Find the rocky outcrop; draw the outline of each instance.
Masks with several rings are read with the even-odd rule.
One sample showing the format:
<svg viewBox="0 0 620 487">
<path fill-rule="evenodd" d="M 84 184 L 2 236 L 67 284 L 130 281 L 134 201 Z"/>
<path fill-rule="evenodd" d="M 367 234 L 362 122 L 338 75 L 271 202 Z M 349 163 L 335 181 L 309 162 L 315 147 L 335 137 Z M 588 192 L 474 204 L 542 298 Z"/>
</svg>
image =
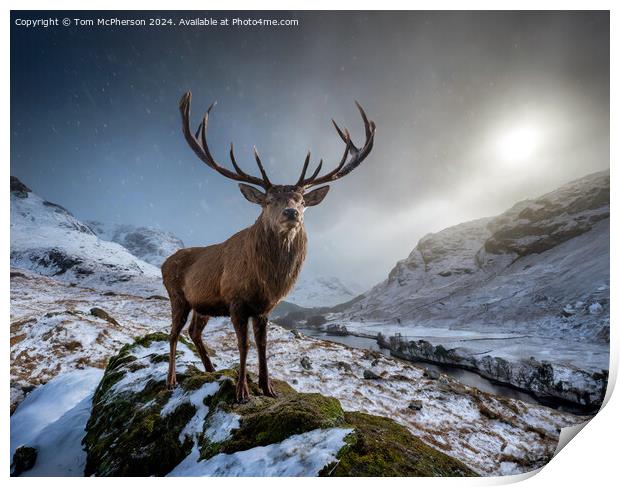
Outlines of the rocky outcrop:
<svg viewBox="0 0 620 487">
<path fill-rule="evenodd" d="M 37 450 L 34 448 L 26 446 L 22 446 L 17 448 L 14 454 L 11 466 L 12 470 L 11 472 L 11 476 L 19 476 L 23 473 L 31 469 L 35 465 L 37 457 Z"/>
<path fill-rule="evenodd" d="M 10 189 L 11 193 L 20 198 L 27 198 L 30 191 L 31 193 L 31 189 L 29 188 L 15 176 L 10 176 Z"/>
<path fill-rule="evenodd" d="M 196 357 L 190 344 L 182 340 L 177 358 L 179 387 L 171 392 L 165 388 L 168 341 L 167 335 L 158 333 L 145 336 L 124 348 L 111 359 L 94 396 L 92 411 L 83 442 L 87 455 L 86 476 L 220 475 L 435 476 L 469 476 L 475 474 L 460 462 L 420 441 L 405 428 L 386 418 L 360 413 L 344 412 L 338 400 L 315 393 L 299 393 L 282 381 L 273 381 L 278 398 L 262 397 L 254 380 L 249 381 L 253 396 L 247 404 L 234 404 L 235 370 L 228 369 L 206 374 L 195 367 Z"/>
<path fill-rule="evenodd" d="M 601 405 L 605 394 L 608 376 L 608 371 L 590 372 L 573 367 L 537 360 L 533 358 L 509 361 L 500 357 L 471 354 L 465 349 L 447 349 L 441 345 L 434 345 L 425 340 L 407 341 L 397 337 L 391 337 L 389 348 L 394 356 L 415 361 L 419 360 L 459 367 L 477 372 L 481 375 L 496 382 L 530 392 L 543 401 L 550 403 L 566 403 L 585 411 L 596 411 Z"/>
<path fill-rule="evenodd" d="M 597 173 L 568 184 L 553 192 L 539 198 L 519 203 L 503 214 L 491 220 L 488 225 L 491 235 L 484 243 L 485 250 L 492 254 L 512 253 L 522 256 L 541 253 L 592 229 L 594 224 L 609 217 L 610 211 L 610 182 L 609 173 Z"/>
</svg>

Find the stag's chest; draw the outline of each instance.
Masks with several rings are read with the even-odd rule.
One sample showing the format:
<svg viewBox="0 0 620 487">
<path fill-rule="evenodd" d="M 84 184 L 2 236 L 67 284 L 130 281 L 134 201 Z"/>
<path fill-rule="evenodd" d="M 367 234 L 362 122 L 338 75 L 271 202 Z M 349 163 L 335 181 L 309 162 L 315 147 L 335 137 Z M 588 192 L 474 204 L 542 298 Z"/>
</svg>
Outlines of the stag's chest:
<svg viewBox="0 0 620 487">
<path fill-rule="evenodd" d="M 258 260 L 257 291 L 268 301 L 273 301 L 278 302 L 285 297 L 294 285 L 298 277 L 305 259 L 305 245 L 300 248 L 278 248 L 276 252 L 272 252 L 265 255 L 257 255 Z"/>
</svg>

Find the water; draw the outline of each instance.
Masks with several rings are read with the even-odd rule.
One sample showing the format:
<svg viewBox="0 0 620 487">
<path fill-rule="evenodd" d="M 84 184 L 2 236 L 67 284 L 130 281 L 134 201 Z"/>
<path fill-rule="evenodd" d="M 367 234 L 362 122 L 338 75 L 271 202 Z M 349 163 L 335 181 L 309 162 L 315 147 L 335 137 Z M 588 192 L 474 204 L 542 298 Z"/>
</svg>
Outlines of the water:
<svg viewBox="0 0 620 487">
<path fill-rule="evenodd" d="M 436 371 L 450 376 L 462 383 L 469 386 L 475 387 L 481 391 L 511 398 L 538 405 L 542 404 L 537 398 L 525 392 L 509 387 L 497 384 L 473 372 L 456 367 L 445 365 L 432 364 L 420 361 L 407 361 L 419 367 L 436 370 Z M 330 335 L 320 330 L 308 328 L 299 328 L 298 330 L 306 335 L 346 345 L 351 347 L 365 349 L 379 352 L 390 357 L 390 351 L 380 347 L 374 339 L 361 337 L 352 335 L 340 336 Z"/>
</svg>

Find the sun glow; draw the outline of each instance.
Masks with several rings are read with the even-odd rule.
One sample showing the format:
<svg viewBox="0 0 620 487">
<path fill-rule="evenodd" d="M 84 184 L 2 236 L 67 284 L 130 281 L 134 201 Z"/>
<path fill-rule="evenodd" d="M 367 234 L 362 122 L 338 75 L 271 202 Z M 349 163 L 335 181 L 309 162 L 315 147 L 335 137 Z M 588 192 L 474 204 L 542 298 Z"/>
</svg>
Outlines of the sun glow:
<svg viewBox="0 0 620 487">
<path fill-rule="evenodd" d="M 531 161 L 536 154 L 541 142 L 541 135 L 536 126 L 523 124 L 512 128 L 502 133 L 496 140 L 495 148 L 498 154 L 503 161 L 509 164 Z"/>
</svg>

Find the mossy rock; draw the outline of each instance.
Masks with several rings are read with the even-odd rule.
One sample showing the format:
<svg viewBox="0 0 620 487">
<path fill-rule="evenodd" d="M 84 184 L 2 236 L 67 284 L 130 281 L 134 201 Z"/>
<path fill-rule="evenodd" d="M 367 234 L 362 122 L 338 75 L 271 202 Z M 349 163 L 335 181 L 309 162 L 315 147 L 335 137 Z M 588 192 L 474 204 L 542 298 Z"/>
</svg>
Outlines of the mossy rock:
<svg viewBox="0 0 620 487">
<path fill-rule="evenodd" d="M 115 392 L 113 387 L 128 374 L 160 364 L 167 368 L 167 359 L 161 364 L 161 354 L 155 352 L 141 359 L 133 354 L 140 347 L 148 350 L 154 343 L 161 342 L 162 346 L 168 343 L 168 334 L 154 333 L 136 339 L 134 343 L 123 347 L 118 354 L 110 359 L 102 379 L 94 395 L 91 416 L 87 424 L 85 437 L 83 441 L 87 453 L 86 476 L 140 476 L 165 475 L 190 452 L 193 443 L 188 440 L 183 442 L 178 438 L 186 423 L 194 416 L 195 408 L 189 404 L 183 404 L 173 415 L 161 416 L 161 410 L 171 396 L 165 385 L 165 374 L 145 381 L 138 390 Z M 201 374 L 197 369 L 188 368 L 188 373 L 179 376 L 180 381 L 191 381 L 193 375 Z"/>
<path fill-rule="evenodd" d="M 304 433 L 315 429 L 330 428 L 342 425 L 344 421 L 344 413 L 338 400 L 315 393 L 308 394 L 292 392 L 282 394 L 285 385 L 289 387 L 286 383 L 281 383 L 279 388 L 274 381 L 275 388 L 279 393 L 279 398 L 260 398 L 246 405 L 241 405 L 232 410 L 241 416 L 240 427 L 233 433 L 232 438 L 221 444 L 219 452 L 229 453 L 280 442 L 293 435 Z"/>
<path fill-rule="evenodd" d="M 86 476 L 159 476 L 168 474 L 197 447 L 202 462 L 220 454 L 225 455 L 282 442 L 293 436 L 320 429 L 349 428 L 353 430 L 345 439 L 345 446 L 333 453 L 339 461 L 324 468 L 321 474 L 333 476 L 474 475 L 464 465 L 418 440 L 408 430 L 389 419 L 358 413 L 345 413 L 337 399 L 314 393 L 299 393 L 283 381 L 273 380 L 273 386 L 279 397 L 272 398 L 261 395 L 255 375 L 249 375 L 249 387 L 253 398 L 246 404 L 235 404 L 236 370 L 230 369 L 209 373 L 203 371 L 198 357 L 186 341 L 182 340 L 178 347 L 177 368 L 178 388 L 173 392 L 167 390 L 165 382 L 167 366 L 166 351 L 169 336 L 159 333 L 144 336 L 125 346 L 110 360 L 93 399 L 93 406 L 83 442 L 87 455 Z"/>
<path fill-rule="evenodd" d="M 431 477 L 476 476 L 476 474 L 459 461 L 429 446 L 410 433 L 407 429 L 388 418 L 370 415 L 358 412 L 345 412 L 345 423 L 355 429 L 346 439 L 347 445 L 339 453 L 336 465 L 328 465 L 320 473 L 324 476 L 418 476 Z"/>
</svg>

